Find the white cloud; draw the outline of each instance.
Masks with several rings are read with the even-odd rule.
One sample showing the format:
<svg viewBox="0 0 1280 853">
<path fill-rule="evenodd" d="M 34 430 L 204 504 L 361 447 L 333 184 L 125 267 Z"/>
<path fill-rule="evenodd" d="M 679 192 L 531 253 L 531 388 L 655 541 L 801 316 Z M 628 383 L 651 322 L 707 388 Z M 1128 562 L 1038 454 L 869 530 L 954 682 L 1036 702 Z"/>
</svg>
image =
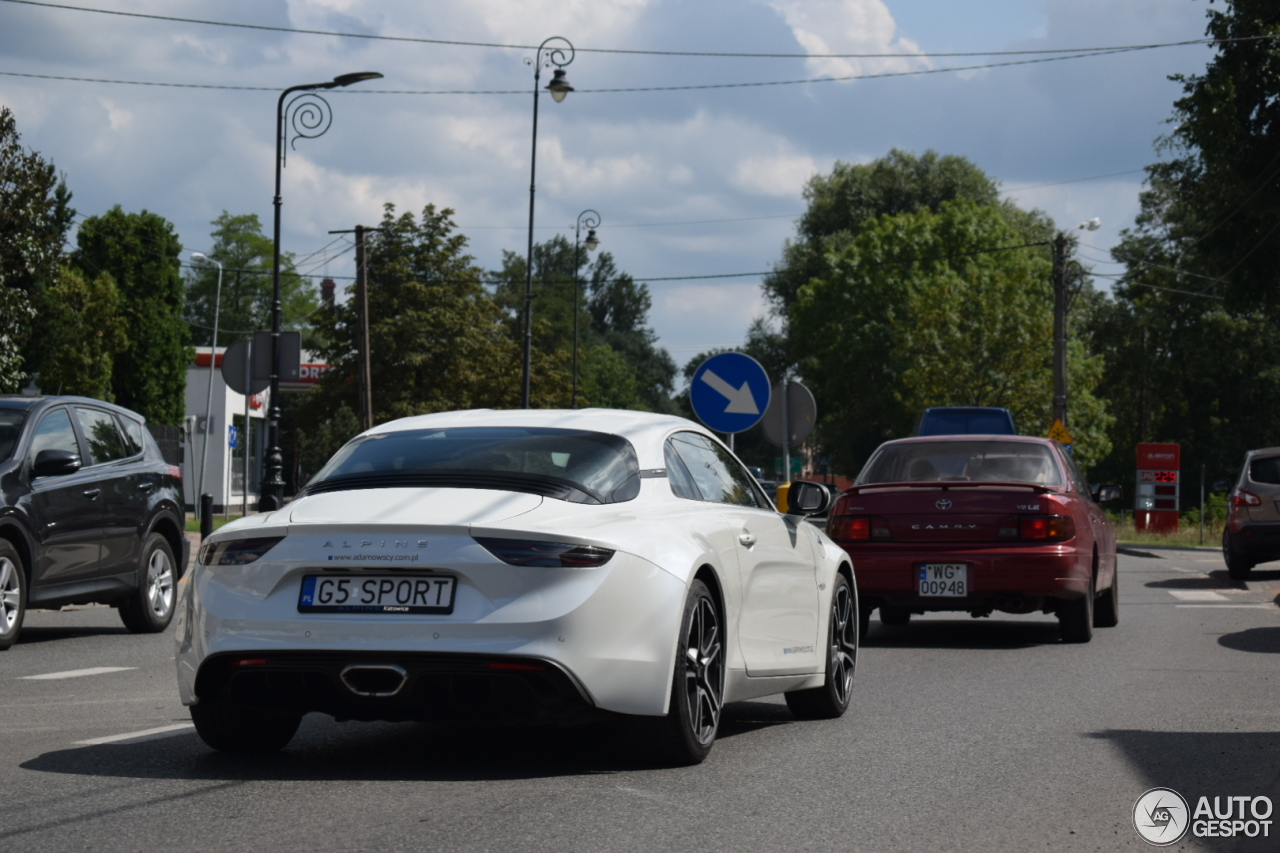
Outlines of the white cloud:
<svg viewBox="0 0 1280 853">
<path fill-rule="evenodd" d="M 807 180 L 818 171 L 814 158 L 808 155 L 779 154 L 770 156 L 752 156 L 739 161 L 733 175 L 733 184 L 743 191 L 769 196 L 797 196 Z"/>
<path fill-rule="evenodd" d="M 877 53 L 894 53 L 902 57 L 864 58 L 814 58 L 807 61 L 809 71 L 820 76 L 845 77 L 865 74 L 906 71 L 913 68 L 930 67 L 927 59 L 912 55 L 920 53 L 919 46 L 907 39 L 897 37 L 897 26 L 889 9 L 882 0 L 774 0 L 769 4 L 782 15 L 798 41 L 808 54 Z"/>
</svg>

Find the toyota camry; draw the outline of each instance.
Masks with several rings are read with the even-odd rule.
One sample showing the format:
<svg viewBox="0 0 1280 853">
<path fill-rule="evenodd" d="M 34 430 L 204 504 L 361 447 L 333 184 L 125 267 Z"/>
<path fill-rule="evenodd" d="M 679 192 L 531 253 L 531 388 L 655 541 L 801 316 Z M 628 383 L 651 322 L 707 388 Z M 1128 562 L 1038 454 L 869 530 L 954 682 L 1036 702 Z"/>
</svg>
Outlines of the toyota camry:
<svg viewBox="0 0 1280 853">
<path fill-rule="evenodd" d="M 828 532 L 853 558 L 858 569 L 864 631 L 869 611 L 878 607 L 882 624 L 904 626 L 914 614 L 929 611 L 961 611 L 981 618 L 997 611 L 1015 614 L 1056 614 L 1064 642 L 1090 642 L 1094 627 L 1114 627 L 1119 621 L 1115 531 L 1097 504 L 1121 498 L 1118 485 L 1090 486 L 1063 447 L 1051 439 L 1001 435 L 958 435 L 887 441 L 871 456 L 852 488 L 840 496 L 828 520 Z"/>
<path fill-rule="evenodd" d="M 658 760 L 699 763 L 712 748 L 724 702 L 781 693 L 799 718 L 839 717 L 850 703 L 858 646 L 858 612 L 854 574 L 849 556 L 804 517 L 825 512 L 831 496 L 820 483 L 792 483 L 789 514 L 780 513 L 735 456 L 704 428 L 678 417 L 608 410 L 478 411 L 417 416 L 378 426 L 347 443 L 285 508 L 230 523 L 202 543 L 195 568 L 181 582 L 176 627 L 178 683 L 200 737 L 213 749 L 264 752 L 286 746 L 309 711 L 355 720 L 505 719 L 566 724 L 607 715 L 638 732 Z"/>
</svg>

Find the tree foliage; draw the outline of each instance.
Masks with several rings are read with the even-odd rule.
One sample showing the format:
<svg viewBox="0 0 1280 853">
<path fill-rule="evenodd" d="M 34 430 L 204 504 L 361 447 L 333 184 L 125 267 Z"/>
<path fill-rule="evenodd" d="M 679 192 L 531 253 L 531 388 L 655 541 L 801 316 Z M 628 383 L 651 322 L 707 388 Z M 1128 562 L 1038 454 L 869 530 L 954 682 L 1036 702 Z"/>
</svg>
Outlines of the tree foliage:
<svg viewBox="0 0 1280 853">
<path fill-rule="evenodd" d="M 252 331 L 270 328 L 273 297 L 272 269 L 274 245 L 272 239 L 263 233 L 261 222 L 256 214 L 233 215 L 224 211 L 212 224 L 212 249 L 204 254 L 223 265 L 219 328 L 227 331 L 228 337 L 219 336 L 221 345 Z M 306 278 L 297 273 L 293 255 L 285 252 L 281 264 L 282 328 L 303 331 L 304 347 L 313 348 L 319 343 L 311 330 L 310 319 L 319 306 L 317 288 Z M 187 278 L 186 317 L 197 326 L 195 338 L 204 342 L 211 339 L 218 285 L 218 269 L 212 265 L 193 269 Z"/>
<path fill-rule="evenodd" d="M 1128 476 L 1133 469 L 1134 445 L 1141 441 L 1171 441 L 1183 444 L 1184 469 L 1207 464 L 1211 477 L 1231 474 L 1246 449 L 1280 444 L 1280 425 L 1272 415 L 1280 405 L 1280 371 L 1272 354 L 1280 348 L 1280 294 L 1275 285 L 1280 254 L 1280 39 L 1280 7 L 1268 0 L 1231 0 L 1208 10 L 1208 36 L 1223 39 L 1270 35 L 1270 39 L 1220 43 L 1204 74 L 1182 77 L 1183 95 L 1174 105 L 1171 132 L 1158 143 L 1170 158 L 1149 168 L 1139 216 L 1112 254 L 1127 267 L 1113 303 L 1099 305 L 1090 322 L 1091 334 L 1108 361 L 1104 386 L 1116 416 L 1115 451 L 1105 465 L 1109 476 Z"/>
<path fill-rule="evenodd" d="M 0 107 L 0 392 L 14 392 L 23 384 L 26 368 L 39 362 L 46 349 L 42 335 L 33 335 L 31 323 L 41 309 L 44 290 L 56 282 L 62 261 L 62 247 L 75 212 L 70 206 L 71 194 L 63 180 L 57 176 L 53 164 L 21 145 L 15 117 L 7 107 Z"/>
<path fill-rule="evenodd" d="M 411 212 L 397 216 L 393 205 L 387 204 L 380 231 L 371 236 L 368 252 L 371 355 L 375 422 L 430 412 L 487 407 L 508 408 L 519 406 L 522 369 L 521 351 L 508 332 L 505 316 L 481 283 L 482 272 L 466 251 L 467 239 L 454 231 L 453 210 L 427 205 L 419 220 Z M 308 422 L 345 404 L 358 412 L 356 375 L 358 366 L 358 314 L 353 300 L 317 312 L 315 320 L 326 342 L 319 351 L 331 367 L 308 409 Z M 535 349 L 533 372 L 533 403 L 540 407 L 559 405 L 568 395 L 567 361 L 555 354 Z"/>
<path fill-rule="evenodd" d="M 764 283 L 764 292 L 784 320 L 800 288 L 825 270 L 825 257 L 848 246 L 871 220 L 881 216 L 911 213 L 923 208 L 936 213 L 944 202 L 966 199 L 987 205 L 996 205 L 999 196 L 995 182 L 967 158 L 953 155 L 942 156 L 931 150 L 919 156 L 893 148 L 886 156 L 864 165 L 837 161 L 829 175 L 813 175 L 803 192 L 809 206 L 797 223 L 797 237 L 784 245 L 782 260 Z"/>
<path fill-rule="evenodd" d="M 937 213 L 924 207 L 910 213 L 879 216 L 865 223 L 850 244 L 828 256 L 826 271 L 801 288 L 790 319 L 794 340 L 806 342 L 800 369 L 819 401 L 820 442 L 844 467 L 854 471 L 883 440 L 909 435 L 924 409 L 930 406 L 997 406 L 1010 408 L 1021 430 L 1035 434 L 1049 428 L 1052 393 L 1052 268 L 1047 248 L 1024 245 L 1044 241 L 1052 227 L 1042 217 L 1012 214 L 1002 207 L 962 199 L 940 203 Z M 1069 350 L 1069 381 L 1073 410 L 1092 412 L 1073 421 L 1078 459 L 1086 465 L 1107 451 L 1107 417 L 1093 395 L 1101 367 L 1078 340 Z"/>
<path fill-rule="evenodd" d="M 57 282 L 46 290 L 44 301 L 46 309 L 41 322 L 42 334 L 49 336 L 48 355 L 39 367 L 42 386 L 47 393 L 78 395 L 111 401 L 115 399 L 112 384 L 115 359 L 128 343 L 118 289 L 109 273 L 103 273 L 91 280 L 78 270 L 65 269 Z"/>
<path fill-rule="evenodd" d="M 657 336 L 647 325 L 652 302 L 648 287 L 619 270 L 610 252 L 600 252 L 592 262 L 585 247 L 577 250 L 566 237 L 559 235 L 534 246 L 534 318 L 542 323 L 534 338 L 535 351 L 565 353 L 572 360 L 575 279 L 581 290 L 579 295 L 580 375 L 579 405 L 672 412 L 674 404 L 671 399 L 676 366 L 666 350 L 657 346 Z M 501 270 L 490 273 L 496 303 L 504 310 L 511 336 L 522 342 L 527 268 L 527 258 L 514 252 L 505 251 Z M 567 397 L 558 404 L 568 408 L 571 400 Z"/>
<path fill-rule="evenodd" d="M 186 369 L 191 360 L 188 326 L 183 318 L 184 295 L 179 256 L 182 248 L 171 222 L 151 212 L 125 213 L 118 205 L 103 215 L 86 218 L 77 232 L 77 248 L 70 259 L 72 264 L 93 281 L 108 273 L 118 289 L 128 342 L 115 357 L 112 375 L 112 388 L 116 402 L 160 424 L 179 424 L 184 416 Z"/>
</svg>

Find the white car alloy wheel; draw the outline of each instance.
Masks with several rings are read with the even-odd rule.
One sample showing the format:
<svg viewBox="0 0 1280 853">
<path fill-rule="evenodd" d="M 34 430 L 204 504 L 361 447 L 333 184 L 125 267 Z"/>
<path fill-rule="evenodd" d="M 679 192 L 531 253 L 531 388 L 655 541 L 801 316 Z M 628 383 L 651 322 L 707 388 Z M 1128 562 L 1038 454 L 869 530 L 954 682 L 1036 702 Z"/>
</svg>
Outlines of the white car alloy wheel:
<svg viewBox="0 0 1280 853">
<path fill-rule="evenodd" d="M 6 634 L 13 630 L 20 615 L 21 591 L 21 581 L 19 575 L 20 570 L 10 558 L 0 556 L 0 634 Z"/>
<path fill-rule="evenodd" d="M 147 578 L 147 592 L 151 610 L 157 619 L 163 619 L 168 616 L 173 604 L 174 581 L 172 564 L 167 554 L 162 549 L 156 549 L 152 554 L 148 563 Z"/>
<path fill-rule="evenodd" d="M 704 592 L 698 599 L 689 626 L 683 648 L 685 656 L 684 687 L 687 699 L 685 710 L 689 717 L 690 731 L 699 744 L 709 748 L 716 736 L 723 700 L 724 671 L 719 620 L 714 603 Z"/>
</svg>

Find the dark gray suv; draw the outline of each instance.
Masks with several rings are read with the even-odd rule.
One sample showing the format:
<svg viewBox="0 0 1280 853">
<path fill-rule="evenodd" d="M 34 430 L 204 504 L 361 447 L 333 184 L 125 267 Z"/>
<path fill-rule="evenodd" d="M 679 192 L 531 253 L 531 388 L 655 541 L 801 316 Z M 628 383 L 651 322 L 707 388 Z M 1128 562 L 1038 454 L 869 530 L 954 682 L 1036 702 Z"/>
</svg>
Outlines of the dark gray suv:
<svg viewBox="0 0 1280 853">
<path fill-rule="evenodd" d="M 1280 559 L 1280 446 L 1248 451 L 1241 472 L 1229 494 L 1229 515 L 1223 535 L 1223 554 L 1231 579 L 1244 580 L 1256 564 Z"/>
<path fill-rule="evenodd" d="M 70 604 L 103 603 L 117 607 L 124 625 L 132 632 L 162 632 L 173 617 L 176 584 L 189 562 L 189 544 L 184 533 L 181 470 L 165 462 L 141 415 L 110 403 L 81 397 L 21 397 L 0 395 L 0 650 L 9 648 L 17 640 L 27 608 L 54 609 Z"/>
</svg>

